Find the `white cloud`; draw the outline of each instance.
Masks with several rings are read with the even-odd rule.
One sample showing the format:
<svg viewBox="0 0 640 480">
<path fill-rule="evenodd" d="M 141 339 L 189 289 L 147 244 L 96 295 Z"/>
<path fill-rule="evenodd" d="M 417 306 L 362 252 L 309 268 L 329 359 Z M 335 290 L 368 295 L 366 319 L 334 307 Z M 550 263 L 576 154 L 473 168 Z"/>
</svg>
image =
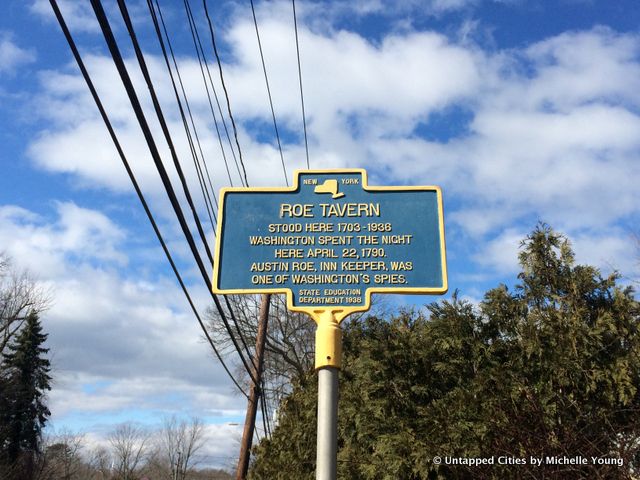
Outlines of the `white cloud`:
<svg viewBox="0 0 640 480">
<path fill-rule="evenodd" d="M 475 259 L 478 264 L 491 269 L 501 274 L 515 274 L 518 270 L 518 254 L 520 243 L 526 234 L 513 228 L 509 228 L 493 239 L 486 243 Z"/>
<path fill-rule="evenodd" d="M 428 15 L 438 16 L 444 13 L 462 10 L 479 5 L 482 1 L 478 0 L 399 0 L 392 2 L 387 2 L 380 0 L 336 0 L 331 2 L 325 2 L 321 4 L 303 4 L 297 8 L 299 15 L 309 22 L 316 22 L 324 17 L 328 17 L 335 21 L 354 16 L 363 17 L 370 15 L 383 15 L 392 20 L 400 16 L 405 16 L 410 18 L 411 14 Z M 501 0 L 494 0 L 500 4 Z"/>
<path fill-rule="evenodd" d="M 480 80 L 475 53 L 450 43 L 444 36 L 431 32 L 412 32 L 408 34 L 387 36 L 377 45 L 354 33 L 344 31 L 332 32 L 325 35 L 301 29 L 300 36 L 305 93 L 312 136 L 321 135 L 321 141 L 329 140 L 324 133 L 335 133 L 345 126 L 351 115 L 378 116 L 381 122 L 392 118 L 399 123 L 386 125 L 387 133 L 425 116 L 431 111 L 461 99 L 473 92 Z M 292 128 L 297 128 L 300 121 L 300 99 L 295 93 L 297 84 L 296 54 L 290 25 L 279 18 L 263 18 L 260 29 L 277 113 Z M 264 90 L 255 33 L 251 24 L 240 21 L 229 33 L 228 39 L 233 47 L 234 57 L 239 60 L 228 67 L 229 86 L 233 95 L 234 105 L 242 115 L 267 117 L 269 113 Z M 378 130 L 365 123 L 363 133 Z"/>
<path fill-rule="evenodd" d="M 301 23 L 299 27 L 312 168 L 357 166 L 369 168 L 373 183 L 439 184 L 444 188 L 448 219 L 480 243 L 505 233 L 517 222 L 542 219 L 570 234 L 599 226 L 613 225 L 637 211 L 640 195 L 633 179 L 640 177 L 640 93 L 640 37 L 603 28 L 561 34 L 519 49 L 488 52 L 466 39 L 460 44 L 438 33 L 409 29 L 393 32 L 374 42 L 347 30 L 309 28 Z M 83 83 L 74 72 L 47 72 L 42 77 L 42 94 L 39 102 L 52 126 L 31 144 L 28 151 L 36 163 L 49 171 L 70 173 L 87 186 L 107 187 L 119 192 L 131 188 Z M 273 141 L 265 142 L 263 134 L 270 135 L 271 118 L 253 25 L 247 15 L 239 15 L 221 32 L 230 50 L 224 55 L 225 73 L 251 185 L 281 185 L 283 181 L 279 155 Z M 284 157 L 291 178 L 293 169 L 305 167 L 296 66 L 290 5 L 278 2 L 259 8 L 258 17 L 276 113 L 283 136 Z M 118 129 L 130 161 L 146 193 L 153 195 L 154 207 L 170 216 L 160 182 L 110 59 L 87 54 L 86 61 Z M 214 190 L 228 183 L 196 59 L 182 56 L 179 62 L 214 181 Z M 189 151 L 160 58 L 147 56 L 183 166 Z M 462 105 L 466 109 L 467 121 L 445 141 L 424 138 L 420 132 L 439 128 L 433 121 L 438 115 L 456 126 L 460 118 L 447 119 Z M 151 122 L 167 165 L 171 163 L 156 122 Z M 195 172 L 188 162 L 185 167 L 190 185 L 197 185 Z M 364 2 L 358 7 L 372 12 L 381 5 Z M 237 171 L 227 148 L 233 179 L 239 184 Z M 146 91 L 138 73 L 132 75 L 141 93 Z M 146 111 L 151 112 L 148 98 L 142 95 Z M 495 268 L 504 272 L 505 264 L 499 262 Z M 223 90 L 214 76 L 221 100 Z"/>
<path fill-rule="evenodd" d="M 202 334 L 181 292 L 173 279 L 151 272 L 146 274 L 127 268 L 130 255 L 136 255 L 126 232 L 102 213 L 69 203 L 57 203 L 56 218 L 53 222 L 20 207 L 0 206 L 0 243 L 18 267 L 27 267 L 52 289 L 52 306 L 42 317 L 43 326 L 49 337 L 47 343 L 53 363 L 55 388 L 49 397 L 54 424 L 72 421 L 82 411 L 86 422 L 100 423 L 107 417 L 138 409 L 147 408 L 157 412 L 186 411 L 204 417 L 232 416 L 241 414 L 244 404 L 206 344 L 201 340 Z M 202 312 L 209 301 L 195 287 L 194 298 Z"/>
<path fill-rule="evenodd" d="M 409 163 L 418 166 L 420 172 L 431 172 L 441 178 L 447 190 L 504 211 L 504 225 L 514 219 L 509 210 L 530 212 L 554 220 L 578 215 L 577 222 L 591 224 L 613 221 L 631 212 L 638 203 L 638 194 L 631 179 L 637 175 L 640 119 L 632 105 L 637 104 L 640 96 L 619 78 L 635 78 L 639 64 L 630 60 L 631 53 L 620 54 L 620 50 L 633 50 L 630 45 L 637 49 L 639 44 L 635 37 L 614 34 L 609 31 L 595 30 L 572 35 L 568 34 L 529 48 L 534 66 L 534 73 L 522 74 L 514 58 L 503 58 L 492 71 L 484 88 L 478 91 L 478 102 L 467 133 L 444 144 L 425 142 L 421 148 L 405 140 L 378 140 L 387 154 L 396 150 L 404 161 L 393 164 L 396 175 L 407 175 Z M 617 73 L 608 84 L 594 65 L 600 61 Z M 567 49 L 577 58 L 594 55 L 586 69 L 583 61 L 564 62 Z M 549 64 L 556 65 L 554 75 L 548 75 Z M 420 159 L 420 152 L 433 163 Z M 542 60 L 540 50 L 548 53 Z M 444 176 L 435 169 L 444 168 Z M 602 47 L 593 51 L 593 44 Z"/>
<path fill-rule="evenodd" d="M 228 422 L 220 424 L 204 424 L 203 429 L 203 445 L 192 458 L 192 464 L 198 468 L 217 468 L 231 472 L 235 471 L 242 434 L 242 425 L 234 422 Z M 81 431 L 82 439 L 82 448 L 81 453 L 88 461 L 94 451 L 101 448 L 108 451 L 111 447 L 108 436 L 113 432 L 118 424 L 129 421 L 140 427 L 146 432 L 152 434 L 149 446 L 157 445 L 159 440 L 157 436 L 158 429 L 162 426 L 160 422 L 155 422 L 152 426 L 126 419 L 120 419 L 123 421 L 107 425 L 93 425 L 91 431 Z M 56 434 L 65 434 L 69 429 L 62 428 L 57 431 L 49 428 L 49 434 L 55 439 Z M 185 419 L 190 418 L 186 414 Z"/>
<path fill-rule="evenodd" d="M 32 63 L 36 60 L 36 53 L 31 49 L 25 49 L 18 46 L 12 39 L 12 35 L 6 32 L 0 31 L 0 73 L 7 74 L 14 74 L 18 68 L 24 65 Z"/>
<path fill-rule="evenodd" d="M 245 412 L 243 397 L 233 395 L 228 392 L 218 392 L 210 385 L 198 385 L 189 380 L 170 376 L 132 375 L 127 378 L 118 378 L 114 376 L 96 376 L 79 373 L 56 372 L 55 387 L 50 394 L 49 405 L 54 415 L 54 423 L 59 419 L 78 420 L 74 417 L 81 411 L 86 423 L 100 424 L 108 416 L 121 417 L 124 412 L 134 411 L 171 412 L 183 415 L 195 415 L 201 418 L 232 418 L 241 417 Z M 163 419 L 159 412 L 155 422 Z"/>
<path fill-rule="evenodd" d="M 574 108 L 570 114 L 531 112 L 493 112 L 479 115 L 472 124 L 480 137 L 466 143 L 472 158 L 459 160 L 470 173 L 472 185 L 451 184 L 451 188 L 465 195 L 473 194 L 494 204 L 497 208 L 508 205 L 510 210 L 533 211 L 552 222 L 565 221 L 573 216 L 576 222 L 570 226 L 600 224 L 613 221 L 633 211 L 639 199 L 632 179 L 640 173 L 637 160 L 640 129 L 640 118 L 625 109 L 600 105 Z M 511 217 L 506 211 L 506 222 Z"/>
<path fill-rule="evenodd" d="M 607 274 L 615 270 L 633 278 L 640 276 L 640 265 L 638 248 L 629 232 L 617 228 L 609 230 L 592 232 L 583 232 L 572 237 L 571 242 L 576 254 L 576 259 L 578 263 L 596 266 L 603 274 Z"/>
<path fill-rule="evenodd" d="M 443 11 L 456 10 L 472 5 L 479 3 L 477 0 L 433 0 L 433 6 L 434 10 L 439 11 Z"/>
<path fill-rule="evenodd" d="M 605 276 L 614 271 L 622 272 L 628 277 L 634 278 L 640 274 L 640 264 L 637 260 L 637 248 L 634 244 L 631 234 L 619 228 L 613 228 L 605 231 L 584 229 L 570 236 L 569 240 L 574 251 L 576 264 L 596 266 Z M 518 254 L 521 242 L 526 236 L 525 232 L 510 228 L 501 232 L 498 236 L 484 244 L 476 259 L 479 264 L 502 274 L 512 275 L 520 271 L 520 267 L 518 263 Z"/>
<path fill-rule="evenodd" d="M 236 425 L 224 424 L 222 425 L 209 425 L 205 430 L 205 446 L 199 456 L 199 463 L 206 465 L 210 465 L 230 471 L 234 471 L 237 465 L 237 460 L 242 434 L 242 425 Z"/>
<path fill-rule="evenodd" d="M 101 31 L 92 10 L 89 2 L 81 2 L 73 0 L 58 0 L 57 4 L 69 27 L 74 30 L 95 33 Z M 53 10 L 48 0 L 34 0 L 30 7 L 31 12 L 50 22 L 56 22 Z"/>
<path fill-rule="evenodd" d="M 80 207 L 72 203 L 55 204 L 56 218 L 52 221 L 20 207 L 0 206 L 0 243 L 18 266 L 30 268 L 53 292 L 53 305 L 42 317 L 43 326 L 49 337 L 47 342 L 53 366 L 54 387 L 49 397 L 52 425 L 90 433 L 89 446 L 103 445 L 113 423 L 141 420 L 156 427 L 163 416 L 176 413 L 187 416 L 195 415 L 206 420 L 207 446 L 202 453 L 205 464 L 226 467 L 229 458 L 237 454 L 236 444 L 228 440 L 238 435 L 239 425 L 215 424 L 244 415 L 245 400 L 237 394 L 208 347 L 201 339 L 202 334 L 173 278 L 147 274 L 124 268 L 136 251 L 130 248 L 130 235 L 101 212 Z M 197 306 L 208 305 L 208 298 L 196 287 L 193 291 Z"/>
<path fill-rule="evenodd" d="M 123 237 L 123 232 L 101 213 L 79 207 L 72 203 L 57 203 L 56 208 L 59 218 L 54 224 L 47 224 L 44 219 L 29 211 L 16 206 L 0 206 L 0 243 L 8 254 L 15 258 L 25 267 L 40 274 L 45 281 L 65 272 L 65 258 L 72 254 L 73 257 L 115 262 L 120 265 L 125 264 L 128 258 L 119 251 L 118 244 Z"/>
<path fill-rule="evenodd" d="M 607 28 L 599 27 L 587 32 L 568 32 L 534 44 L 525 51 L 526 58 L 536 67 L 536 76 L 526 85 L 527 95 L 518 101 L 534 106 L 543 107 L 547 103 L 559 110 L 574 107 L 580 104 L 605 101 L 614 103 L 639 104 L 638 92 L 640 88 L 640 65 L 637 60 L 640 49 L 640 36 L 631 34 L 621 35 Z"/>
<path fill-rule="evenodd" d="M 365 137 L 395 130 L 399 133 L 410 131 L 416 119 L 427 117 L 429 112 L 469 95 L 479 82 L 476 54 L 449 43 L 445 37 L 434 33 L 413 33 L 408 36 L 390 36 L 379 45 L 371 44 L 358 35 L 343 31 L 324 36 L 301 28 L 301 42 L 304 53 L 305 87 L 312 154 L 316 166 L 343 166 L 347 164 L 346 153 L 355 158 L 350 163 L 364 163 L 366 155 L 351 136 Z M 43 94 L 38 98 L 39 112 L 54 124 L 31 144 L 29 152 L 37 164 L 49 170 L 71 173 L 94 184 L 116 189 L 125 188 L 126 181 L 107 135 L 101 132 L 101 122 L 82 82 L 75 73 L 45 72 L 42 76 Z M 245 21 L 233 25 L 228 35 L 236 60 L 226 65 L 225 72 L 236 118 L 245 120 L 257 117 L 270 129 L 270 113 L 266 97 L 253 26 Z M 261 35 L 267 59 L 276 112 L 282 128 L 297 132 L 301 124 L 299 98 L 291 93 L 297 85 L 297 71 L 291 25 L 280 18 L 261 18 Z M 142 138 L 111 61 L 103 56 L 87 55 L 85 60 L 122 139 L 135 170 L 143 178 L 151 178 L 155 175 Z M 214 135 L 206 96 L 197 61 L 183 58 L 178 60 L 208 158 L 221 163 L 217 139 Z M 240 136 L 251 183 L 274 184 L 282 183 L 282 172 L 278 170 L 279 156 L 273 146 L 256 143 L 255 132 L 240 125 Z M 147 56 L 163 103 L 168 105 L 173 96 L 160 59 Z M 165 108 L 182 158 L 187 158 L 188 151 L 175 106 Z M 301 144 L 284 139 L 285 159 L 290 170 L 303 166 Z M 226 182 L 226 170 L 215 168 L 218 187 Z M 146 95 L 142 95 L 147 111 L 151 111 Z M 231 170 L 236 183 L 238 178 L 232 163 Z M 158 181 L 148 183 L 156 191 Z M 133 75 L 137 84 L 142 85 L 139 76 Z M 217 85 L 222 100 L 222 87 Z"/>
</svg>

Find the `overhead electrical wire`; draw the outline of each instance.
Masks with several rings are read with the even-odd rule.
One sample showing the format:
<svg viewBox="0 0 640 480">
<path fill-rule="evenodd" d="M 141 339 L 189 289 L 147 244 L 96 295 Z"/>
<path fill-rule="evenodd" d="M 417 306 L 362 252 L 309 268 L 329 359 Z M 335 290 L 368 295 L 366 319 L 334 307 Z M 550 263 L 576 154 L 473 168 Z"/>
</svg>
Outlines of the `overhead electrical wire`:
<svg viewBox="0 0 640 480">
<path fill-rule="evenodd" d="M 168 34 L 165 27 L 165 34 L 167 37 L 167 43 L 169 47 L 185 104 L 193 130 L 192 136 L 185 114 L 181 99 L 176 84 L 172 69 L 168 59 L 167 53 L 159 26 L 152 0 L 146 0 L 162 52 L 176 99 L 194 163 L 203 195 L 208 209 L 215 211 L 218 206 L 218 202 L 213 185 L 207 171 L 207 176 L 215 204 L 214 206 L 202 173 L 202 169 L 199 165 L 199 161 L 193 140 L 194 136 L 198 147 L 202 161 L 206 164 L 196 125 L 192 114 L 191 109 L 183 84 L 182 79 Z M 212 219 L 212 229 L 215 235 L 215 227 Z M 214 212 L 213 218 L 217 221 L 217 218 Z"/>
<path fill-rule="evenodd" d="M 186 199 L 192 213 L 193 219 L 209 260 L 213 263 L 213 257 L 188 186 L 186 180 L 183 170 L 177 155 L 171 135 L 151 78 L 130 17 L 124 0 L 116 0 L 119 7 L 133 46 L 138 63 L 151 97 L 154 109 L 169 149 L 172 160 L 180 181 Z"/>
<path fill-rule="evenodd" d="M 181 88 L 187 109 L 201 154 L 204 157 L 195 125 L 182 79 L 168 33 L 159 4 L 156 0 L 156 5 L 163 27 L 172 59 Z M 184 113 L 171 70 L 157 19 L 158 19 L 153 4 L 151 0 L 147 0 L 147 2 L 161 48 L 169 73 L 176 97 L 187 133 L 189 136 L 188 126 L 184 117 Z M 224 296 L 224 299 L 240 340 L 248 357 L 252 356 L 243 334 L 240 328 L 232 307 L 227 296 Z M 234 334 L 229 330 L 230 328 L 223 315 L 221 316 L 234 346 L 238 346 Z M 243 362 L 246 366 L 247 362 L 243 358 Z M 218 137 L 221 144 L 221 139 L 218 133 Z M 209 257 L 212 263 L 213 259 Z M 240 353 L 242 359 L 242 354 Z"/>
<path fill-rule="evenodd" d="M 292 0 L 293 12 L 294 26 L 296 46 L 297 61 L 300 93 L 302 112 L 303 127 L 304 135 L 307 169 L 310 169 L 309 155 L 307 133 L 306 118 L 304 98 L 302 77 L 300 55 L 299 40 L 297 24 L 297 18 L 295 4 L 295 0 Z"/>
<path fill-rule="evenodd" d="M 106 41 L 108 47 L 122 81 L 139 124 L 140 125 L 148 147 L 170 201 L 202 276 L 206 283 L 210 283 L 207 271 L 202 261 L 177 198 L 167 172 L 164 166 L 154 139 L 146 119 L 141 105 L 119 50 L 102 6 L 100 0 L 90 0 Z"/>
<path fill-rule="evenodd" d="M 185 237 L 202 276 L 209 291 L 212 292 L 210 279 L 187 223 L 166 170 L 163 163 L 134 87 L 128 72 L 100 0 L 91 0 L 93 9 L 112 57 L 122 81 L 139 124 L 142 130 L 148 147 Z M 251 370 L 239 347 L 216 294 L 211 293 L 217 309 L 225 325 L 236 350 L 248 374 L 253 378 Z M 206 248 L 209 254 L 208 246 Z"/>
<path fill-rule="evenodd" d="M 260 391 L 262 419 L 266 437 L 271 437 L 271 427 L 269 417 L 270 416 L 265 393 L 265 382 L 263 377 L 261 377 L 261 384 Z"/>
<path fill-rule="evenodd" d="M 199 46 L 202 53 L 202 57 L 204 60 L 205 56 L 197 29 L 196 23 L 191 10 L 188 0 L 184 0 L 185 9 L 191 32 L 195 48 L 208 97 L 210 106 L 213 111 L 209 94 L 200 56 Z M 248 357 L 251 358 L 252 356 L 243 333 L 235 316 L 233 313 L 233 309 L 227 296 L 224 296 L 226 304 L 228 308 L 235 326 L 239 338 Z M 211 85 L 215 95 L 215 88 L 211 79 L 211 81 Z M 238 143 L 238 150 L 240 153 L 240 147 Z M 222 115 L 221 110 L 220 113 Z"/>
<path fill-rule="evenodd" d="M 155 95 L 153 85 L 148 74 L 142 53 L 139 47 L 131 21 L 126 10 L 126 6 L 123 0 L 117 0 L 120 7 L 123 12 L 123 16 L 133 42 L 136 53 L 140 62 L 141 69 L 146 72 L 145 77 L 147 81 L 149 90 L 155 99 Z M 243 347 L 248 357 L 251 358 L 252 354 L 250 352 L 243 334 L 239 326 L 228 297 L 225 294 L 224 298 L 228 311 L 235 326 L 237 334 Z M 243 355 L 232 331 L 230 326 L 222 312 L 220 310 L 221 317 L 231 340 L 243 364 L 247 366 L 248 364 Z M 213 258 L 207 244 L 198 218 L 193 206 L 192 202 L 190 202 L 191 207 L 194 212 L 194 218 L 207 252 L 211 264 L 213 264 Z M 211 181 L 202 149 L 200 147 L 200 151 L 207 175 L 211 184 Z M 188 192 L 188 188 L 184 180 L 183 185 L 188 200 L 190 200 L 190 196 Z M 179 163 L 176 163 L 176 168 L 180 174 Z M 195 124 L 191 115 L 192 123 L 195 131 Z M 160 110 L 158 114 L 160 118 L 162 114 Z M 167 141 L 172 144 L 169 136 Z M 174 156 L 174 162 L 177 162 L 177 158 Z M 196 137 L 199 146 L 200 144 L 198 137 Z M 186 95 L 183 88 L 183 92 L 186 100 Z M 181 181 L 184 176 L 180 175 Z M 192 115 L 190 109 L 188 114 Z M 173 155 L 175 150 L 171 150 Z M 160 3 L 156 2 L 158 7 Z M 153 105 L 156 105 L 155 100 Z"/>
<path fill-rule="evenodd" d="M 212 189 L 213 189 L 213 187 L 209 173 L 208 167 L 207 166 L 207 162 L 205 161 L 204 154 L 202 154 L 203 160 L 203 162 L 207 176 L 208 179 Z M 224 153 L 224 149 L 223 151 L 223 158 L 225 162 L 225 165 L 228 172 L 228 168 L 226 160 L 226 156 Z M 214 123 L 216 127 L 216 131 L 218 128 L 216 119 L 214 114 Z M 206 85 L 206 80 L 205 83 L 205 88 L 207 92 L 207 96 L 209 97 L 209 95 L 208 89 Z M 200 59 L 198 55 L 198 60 L 200 64 Z M 156 0 L 156 2 L 159 6 L 159 2 Z M 186 95 L 185 93 L 185 97 L 186 99 Z M 210 102 L 210 98 L 209 98 L 209 102 Z M 194 128 L 195 130 L 195 126 L 194 124 Z M 201 69 L 202 71 L 202 66 Z M 202 149 L 201 152 L 202 153 Z"/>
<path fill-rule="evenodd" d="M 187 201 L 192 211 L 195 223 L 209 259 L 212 265 L 214 260 L 190 194 L 188 186 L 181 167 L 161 108 L 143 55 L 141 50 L 124 0 L 118 0 L 118 4 L 134 47 L 135 52 L 153 102 L 155 110 L 161 125 L 166 140 L 169 146 L 176 170 L 180 179 Z M 238 323 L 227 296 L 223 297 L 246 352 L 251 359 L 251 354 L 248 349 L 246 342 L 238 326 Z M 246 367 L 248 363 L 238 345 L 233 332 L 225 317 L 227 316 L 222 316 L 223 322 L 238 354 Z M 213 298 L 217 300 L 216 296 L 212 294 Z M 210 285 L 208 290 L 212 291 Z M 221 317 L 223 312 L 220 310 Z"/>
<path fill-rule="evenodd" d="M 243 161 L 240 146 L 238 140 L 237 130 L 234 118 L 231 111 L 230 101 L 223 74 L 220 56 L 217 49 L 214 31 L 212 23 L 207 6 L 207 0 L 203 0 L 203 3 L 211 37 L 212 44 L 218 67 L 221 82 L 227 103 L 228 112 L 232 125 L 240 159 L 245 176 L 245 186 L 249 186 Z M 276 119 L 264 59 L 253 2 L 251 1 L 252 10 L 263 68 L 272 114 L 278 145 L 285 177 L 285 181 L 288 187 L 288 181 Z M 268 411 L 266 403 L 266 399 L 263 392 L 259 395 L 260 403 L 265 431 L 265 435 L 270 435 L 270 429 L 268 417 Z M 256 387 L 262 390 L 265 383 L 261 380 L 261 384 Z M 191 19 L 197 34 L 197 27 L 193 18 Z M 190 11 L 187 0 L 184 0 L 185 4 Z M 259 437 L 257 430 L 255 434 Z"/>
<path fill-rule="evenodd" d="M 250 1 L 253 19 L 259 50 L 263 70 L 267 92 L 272 115 L 273 123 L 279 152 L 285 180 L 287 186 L 289 186 L 288 177 L 284 160 L 280 137 L 277 125 L 275 113 L 266 67 L 259 31 L 253 0 Z"/>
<path fill-rule="evenodd" d="M 230 101 L 223 74 L 221 62 L 216 46 L 213 26 L 206 5 L 206 0 L 202 0 L 205 9 L 212 41 L 214 51 L 219 69 L 220 79 L 224 90 L 227 103 L 228 113 L 233 127 L 238 153 L 244 174 L 244 184 L 247 188 L 249 185 L 244 164 L 242 158 L 242 152 L 238 141 L 237 130 L 234 118 L 232 114 Z M 205 64 L 218 106 L 220 108 L 217 95 L 215 93 L 215 89 L 206 60 L 206 56 L 202 45 L 195 20 L 189 4 L 188 0 L 184 0 L 184 3 L 188 18 L 194 44 L 200 62 L 200 51 Z M 236 320 L 232 315 L 238 334 L 248 355 L 251 357 L 248 347 L 241 329 Z M 225 297 L 229 309 L 231 310 L 231 306 L 228 301 L 227 297 Z M 224 118 L 221 111 L 220 115 Z"/>
<path fill-rule="evenodd" d="M 244 164 L 239 142 L 237 129 L 235 121 L 231 111 L 231 107 L 230 100 L 223 74 L 221 61 L 216 44 L 214 31 L 207 5 L 207 0 L 203 0 L 204 9 L 208 24 L 213 48 L 217 63 L 221 82 L 225 95 L 227 106 L 228 114 L 232 124 L 235 140 L 237 147 L 240 161 L 244 175 L 244 185 L 248 186 L 249 183 L 247 177 L 246 169 Z"/>
<path fill-rule="evenodd" d="M 216 295 L 211 292 L 211 283 L 161 158 L 157 147 L 105 13 L 99 0 L 90 0 L 110 52 L 144 135 L 148 147 L 175 213 L 198 266 L 234 346 L 247 372 L 255 384 L 256 380 L 236 340 Z M 56 0 L 50 0 L 60 24 L 112 138 L 141 202 L 184 293 L 208 341 L 225 370 L 241 393 L 248 398 L 246 393 L 232 375 L 204 325 L 166 245 L 126 158 L 100 99 L 93 85 L 57 5 Z M 180 111 L 207 211 L 214 231 L 217 220 L 205 178 L 205 171 L 216 205 L 217 200 L 184 86 L 158 1 L 155 1 L 176 71 L 204 168 L 204 173 L 200 163 L 168 58 L 153 5 L 153 0 L 147 0 Z M 209 79 L 242 183 L 248 187 L 247 175 L 238 138 L 238 131 L 232 114 L 229 96 L 223 75 L 221 61 L 217 48 L 212 24 L 205 0 L 203 2 L 221 82 L 225 95 L 228 114 L 232 124 L 242 172 L 238 167 L 237 161 L 202 45 L 188 0 L 184 0 L 190 27 L 218 137 L 230 182 L 232 181 L 221 137 L 200 59 L 200 52 L 205 64 Z M 192 211 L 195 223 L 209 260 L 214 262 L 181 166 L 166 122 L 128 12 L 124 0 L 117 1 L 132 41 L 141 70 L 151 96 L 154 108 L 167 143 L 186 198 Z M 254 22 L 281 161 L 287 185 L 288 179 L 275 114 L 253 1 L 251 1 Z M 270 435 L 269 415 L 262 379 L 260 387 L 262 391 L 261 406 L 265 435 Z M 252 357 L 227 297 L 225 296 L 226 303 L 245 351 Z M 296 25 L 296 39 L 298 55 L 298 64 L 305 132 L 305 144 L 309 163 L 298 41 Z"/>
<path fill-rule="evenodd" d="M 270 432 L 268 431 L 267 418 L 268 418 L 267 409 L 263 387 L 264 389 L 264 384 L 265 383 L 261 382 L 261 391 L 259 396 L 260 400 L 260 404 L 263 428 L 266 437 L 270 437 Z"/>
<path fill-rule="evenodd" d="M 226 156 L 219 129 L 215 112 L 211 101 L 211 97 L 209 91 L 209 84 L 211 87 L 220 117 L 234 162 L 242 185 L 242 175 L 235 150 L 231 139 L 225 118 L 213 80 L 202 44 L 196 23 L 189 4 L 185 1 L 184 3 L 191 34 L 203 79 L 204 85 L 217 134 L 218 136 L 223 157 L 228 174 L 231 186 L 233 186 L 233 181 L 229 169 Z M 207 72 L 207 76 L 204 75 L 203 62 Z M 159 8 L 158 0 L 156 2 Z M 207 77 L 209 81 L 207 84 Z"/>
<path fill-rule="evenodd" d="M 211 284 L 194 241 L 163 165 L 145 117 L 121 56 L 107 18 L 99 0 L 96 2 L 92 0 L 92 4 L 113 58 L 144 134 L 149 148 L 168 195 L 191 249 L 192 253 L 200 269 L 208 289 L 211 292 Z M 207 242 L 179 163 L 161 110 L 141 51 L 138 44 L 125 4 L 119 0 L 119 5 L 133 43 L 140 66 L 146 81 L 161 125 L 171 151 L 175 166 L 183 187 L 185 195 L 194 215 L 194 219 L 209 259 L 213 264 L 213 258 Z M 222 308 L 216 295 L 211 293 L 217 309 L 238 354 L 249 375 L 252 376 L 249 366 L 240 349 Z M 227 297 L 225 297 L 228 307 L 230 308 Z M 234 317 L 232 309 L 229 314 Z"/>
<path fill-rule="evenodd" d="M 244 396 L 248 398 L 247 394 L 234 377 L 227 366 L 205 327 L 171 255 L 132 170 L 98 94 L 76 46 L 62 14 L 56 0 L 49 0 L 52 8 L 65 37 L 98 109 L 133 186 L 165 254 L 194 314 L 208 342 L 225 371 L 236 387 Z"/>
</svg>

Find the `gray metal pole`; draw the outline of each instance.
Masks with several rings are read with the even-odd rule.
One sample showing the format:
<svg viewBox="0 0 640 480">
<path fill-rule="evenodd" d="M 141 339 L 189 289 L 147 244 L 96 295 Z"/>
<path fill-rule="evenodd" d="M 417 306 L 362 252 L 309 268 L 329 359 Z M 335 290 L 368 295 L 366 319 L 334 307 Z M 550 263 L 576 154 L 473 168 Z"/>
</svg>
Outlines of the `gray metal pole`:
<svg viewBox="0 0 640 480">
<path fill-rule="evenodd" d="M 337 476 L 337 422 L 338 400 L 338 368 L 325 366 L 317 370 L 318 376 L 318 407 L 316 480 L 336 480 Z"/>
</svg>

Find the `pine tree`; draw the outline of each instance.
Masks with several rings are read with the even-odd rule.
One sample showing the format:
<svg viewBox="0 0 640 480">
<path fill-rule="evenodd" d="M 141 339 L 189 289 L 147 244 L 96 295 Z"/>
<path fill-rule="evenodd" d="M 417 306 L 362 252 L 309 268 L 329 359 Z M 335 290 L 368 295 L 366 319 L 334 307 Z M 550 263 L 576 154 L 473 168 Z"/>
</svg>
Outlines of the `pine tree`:
<svg viewBox="0 0 640 480">
<path fill-rule="evenodd" d="M 48 349 L 43 347 L 48 335 L 44 334 L 37 314 L 31 314 L 27 317 L 23 329 L 4 355 L 2 364 L 3 384 L 0 402 L 3 408 L 0 414 L 0 462 L 9 470 L 15 472 L 16 478 L 27 479 L 32 478 L 34 459 L 40 452 L 42 431 L 50 415 L 46 402 L 46 393 L 50 388 L 50 363 L 46 356 Z"/>
<path fill-rule="evenodd" d="M 640 470 L 640 305 L 629 288 L 619 287 L 617 273 L 603 278 L 594 267 L 577 265 L 567 239 L 541 224 L 524 240 L 521 247 L 519 284 L 512 290 L 502 285 L 487 292 L 479 306 L 454 298 L 429 305 L 429 317 L 406 311 L 390 319 L 370 318 L 344 328 L 344 357 L 340 383 L 338 439 L 338 477 L 354 480 L 394 479 L 412 480 L 445 479 L 630 479 Z M 280 405 L 279 423 L 271 439 L 261 441 L 250 476 L 251 480 L 312 479 L 315 466 L 315 380 L 312 376 Z M 461 458 L 494 458 L 494 465 L 475 466 L 436 464 L 431 461 L 435 456 Z M 587 464 L 555 464 L 546 458 L 584 457 Z M 499 464 L 498 458 L 527 460 L 525 465 Z M 542 465 L 532 465 L 531 458 L 542 459 Z"/>
</svg>

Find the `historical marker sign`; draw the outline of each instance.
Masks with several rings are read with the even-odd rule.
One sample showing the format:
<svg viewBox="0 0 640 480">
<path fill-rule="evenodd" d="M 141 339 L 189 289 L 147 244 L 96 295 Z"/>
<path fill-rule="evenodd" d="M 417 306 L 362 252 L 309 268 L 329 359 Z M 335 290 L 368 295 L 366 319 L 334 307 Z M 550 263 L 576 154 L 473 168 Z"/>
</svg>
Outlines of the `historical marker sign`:
<svg viewBox="0 0 640 480">
<path fill-rule="evenodd" d="M 286 293 L 289 309 L 311 313 L 325 310 L 349 312 L 369 309 L 371 293 L 422 293 L 441 294 L 447 291 L 447 283 L 442 198 L 440 188 L 432 186 L 373 187 L 368 185 L 366 171 L 362 169 L 310 170 L 296 172 L 293 186 L 289 188 L 226 188 L 221 190 L 213 287 L 215 293 Z"/>
<path fill-rule="evenodd" d="M 221 190 L 213 281 L 213 292 L 226 294 L 265 293 L 286 293 L 288 309 L 307 312 L 317 322 L 315 364 L 318 374 L 318 416 L 316 478 L 320 480 L 335 480 L 337 473 L 337 438 L 338 370 L 341 365 L 342 347 L 340 321 L 352 312 L 368 310 L 372 293 L 446 293 L 447 284 L 442 197 L 439 187 L 368 187 L 366 172 L 360 169 L 296 171 L 292 188 L 226 188 Z"/>
</svg>

